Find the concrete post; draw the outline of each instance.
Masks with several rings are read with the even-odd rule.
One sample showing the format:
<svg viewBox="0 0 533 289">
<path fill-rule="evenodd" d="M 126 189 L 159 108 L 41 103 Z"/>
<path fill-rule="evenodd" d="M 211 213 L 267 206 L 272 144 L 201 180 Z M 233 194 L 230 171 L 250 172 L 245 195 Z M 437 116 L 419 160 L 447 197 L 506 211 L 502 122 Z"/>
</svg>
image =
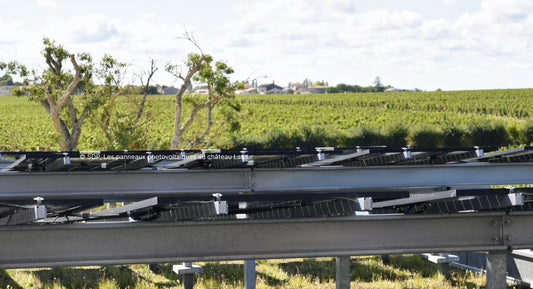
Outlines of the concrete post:
<svg viewBox="0 0 533 289">
<path fill-rule="evenodd" d="M 336 257 L 336 289 L 350 289 L 351 273 L 351 265 L 350 256 L 338 256 L 340 257 Z"/>
<path fill-rule="evenodd" d="M 507 251 L 495 251 L 491 252 L 488 252 L 486 258 L 486 289 L 503 289 L 507 288 L 506 280 L 507 274 Z"/>
<path fill-rule="evenodd" d="M 244 288 L 247 289 L 255 289 L 256 287 L 256 265 L 255 260 L 245 260 L 244 265 Z"/>
</svg>

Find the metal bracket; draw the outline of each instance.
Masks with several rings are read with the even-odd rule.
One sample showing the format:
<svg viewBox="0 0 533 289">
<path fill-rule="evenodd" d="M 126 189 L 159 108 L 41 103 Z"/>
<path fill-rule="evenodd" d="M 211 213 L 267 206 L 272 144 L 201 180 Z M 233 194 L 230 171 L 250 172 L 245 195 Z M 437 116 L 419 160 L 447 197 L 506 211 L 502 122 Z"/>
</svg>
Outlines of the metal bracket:
<svg viewBox="0 0 533 289">
<path fill-rule="evenodd" d="M 216 199 L 214 203 L 215 209 L 215 211 L 217 215 L 221 215 L 224 214 L 224 215 L 228 214 L 228 206 L 227 201 L 221 201 L 222 194 L 218 193 L 212 195 Z"/>
</svg>

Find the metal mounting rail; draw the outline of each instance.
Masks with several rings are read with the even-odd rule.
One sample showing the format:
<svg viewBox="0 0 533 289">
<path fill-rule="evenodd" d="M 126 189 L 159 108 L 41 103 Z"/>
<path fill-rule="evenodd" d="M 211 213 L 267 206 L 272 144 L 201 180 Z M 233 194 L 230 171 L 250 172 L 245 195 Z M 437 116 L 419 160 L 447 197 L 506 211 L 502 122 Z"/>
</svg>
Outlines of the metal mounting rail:
<svg viewBox="0 0 533 289">
<path fill-rule="evenodd" d="M 470 165 L 401 166 L 365 167 L 328 167 L 281 169 L 236 169 L 214 170 L 183 170 L 96 172 L 12 173 L 0 173 L 0 200 L 40 197 L 49 198 L 103 197 L 144 198 L 156 196 L 188 194 L 200 194 L 209 195 L 214 193 L 231 194 L 272 193 L 347 192 L 386 190 L 398 190 L 428 188 L 464 187 L 464 188 L 494 185 L 521 184 L 533 184 L 533 163 L 483 164 Z"/>
<path fill-rule="evenodd" d="M 259 220 L 206 221 L 163 223 L 96 223 L 40 226 L 36 225 L 0 227 L 0 268 L 146 263 L 165 262 L 299 257 L 438 252 L 487 251 L 520 249 L 533 247 L 533 231 L 525 229 L 533 222 L 533 214 L 529 212 L 512 214 L 496 213 L 419 216 L 366 216 L 330 218 Z"/>
</svg>

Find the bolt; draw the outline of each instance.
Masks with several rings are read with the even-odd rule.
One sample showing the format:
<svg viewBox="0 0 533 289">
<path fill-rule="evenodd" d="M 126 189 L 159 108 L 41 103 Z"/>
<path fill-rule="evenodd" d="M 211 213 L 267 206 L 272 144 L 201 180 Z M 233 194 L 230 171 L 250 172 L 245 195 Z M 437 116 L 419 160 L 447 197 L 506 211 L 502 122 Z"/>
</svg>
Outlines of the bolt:
<svg viewBox="0 0 533 289">
<path fill-rule="evenodd" d="M 510 235 L 506 235 L 505 238 L 506 241 L 511 241 L 512 240 L 512 236 Z"/>
<path fill-rule="evenodd" d="M 509 219 L 504 219 L 503 224 L 506 225 L 510 225 L 511 224 L 511 220 Z"/>
<path fill-rule="evenodd" d="M 493 242 L 499 242 L 499 237 L 497 236 L 493 236 L 492 239 Z"/>
<path fill-rule="evenodd" d="M 491 222 L 492 225 L 497 226 L 498 224 L 498 220 L 497 219 L 493 219 Z"/>
</svg>

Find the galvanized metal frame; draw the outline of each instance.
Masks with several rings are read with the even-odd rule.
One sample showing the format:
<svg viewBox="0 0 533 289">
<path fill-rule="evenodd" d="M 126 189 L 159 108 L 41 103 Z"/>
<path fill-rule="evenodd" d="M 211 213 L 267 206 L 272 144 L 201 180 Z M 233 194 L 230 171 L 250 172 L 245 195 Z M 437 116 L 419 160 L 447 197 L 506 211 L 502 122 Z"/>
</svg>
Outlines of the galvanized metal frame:
<svg viewBox="0 0 533 289">
<path fill-rule="evenodd" d="M 0 174 L 0 199 L 15 199 L 39 197 L 59 197 L 63 198 L 88 197 L 119 197 L 145 198 L 157 196 L 188 194 L 211 194 L 216 193 L 229 194 L 274 193 L 345 192 L 357 192 L 373 190 L 399 190 L 429 188 L 464 188 L 496 185 L 533 183 L 533 163 L 492 164 L 484 163 L 475 164 L 420 166 L 388 166 L 363 168 L 357 167 L 328 167 L 277 169 L 236 169 L 214 170 L 184 170 L 99 172 L 5 173 Z"/>
<path fill-rule="evenodd" d="M 261 220 L 204 221 L 168 223 L 96 223 L 43 226 L 32 225 L 0 227 L 0 268 L 111 264 L 119 264 L 219 260 L 327 256 L 340 256 L 406 253 L 477 251 L 498 251 L 533 247 L 533 231 L 525 230 L 533 221 L 533 214 L 529 212 L 517 214 L 494 213 L 421 216 L 365 216 L 332 218 Z"/>
</svg>

